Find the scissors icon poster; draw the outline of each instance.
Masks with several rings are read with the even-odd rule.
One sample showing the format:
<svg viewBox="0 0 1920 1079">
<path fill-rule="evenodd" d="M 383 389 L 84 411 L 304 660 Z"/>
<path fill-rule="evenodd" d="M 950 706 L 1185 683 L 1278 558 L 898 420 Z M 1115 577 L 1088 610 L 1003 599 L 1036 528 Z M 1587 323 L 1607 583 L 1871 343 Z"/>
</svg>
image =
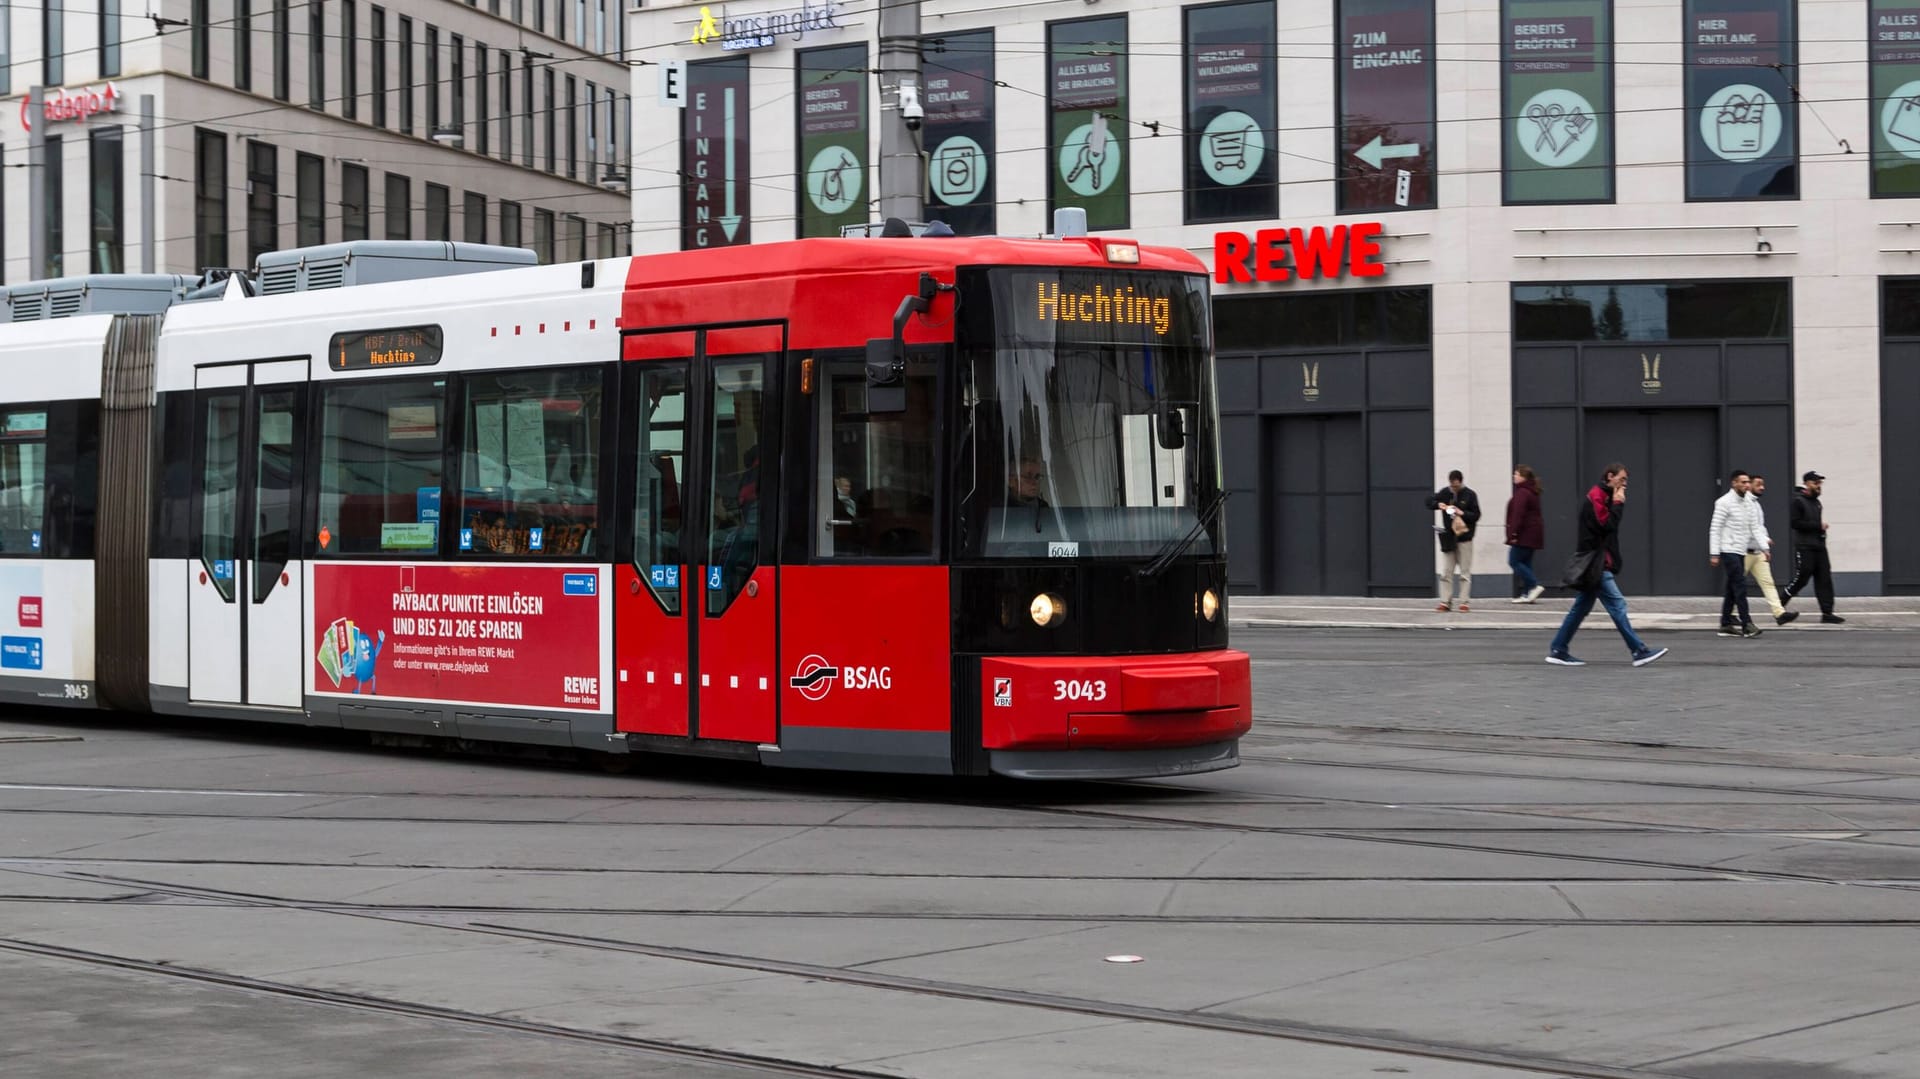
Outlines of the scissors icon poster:
<svg viewBox="0 0 1920 1079">
<path fill-rule="evenodd" d="M 1552 88 L 1537 93 L 1524 104 L 1515 120 L 1518 144 L 1535 163 L 1552 168 L 1570 166 L 1586 158 L 1599 139 L 1599 121 L 1590 102 L 1578 92 L 1562 88 Z"/>
</svg>

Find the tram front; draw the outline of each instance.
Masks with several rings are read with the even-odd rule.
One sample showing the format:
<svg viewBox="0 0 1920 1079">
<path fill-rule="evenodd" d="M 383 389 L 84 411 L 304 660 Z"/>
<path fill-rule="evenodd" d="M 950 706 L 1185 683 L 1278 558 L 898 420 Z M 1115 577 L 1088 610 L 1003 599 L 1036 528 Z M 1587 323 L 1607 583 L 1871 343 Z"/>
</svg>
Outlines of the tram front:
<svg viewBox="0 0 1920 1079">
<path fill-rule="evenodd" d="M 962 269 L 956 335 L 959 397 L 949 487 L 955 494 L 953 552 L 956 754 L 957 769 L 1032 778 L 1111 778 L 1190 774 L 1234 766 L 1251 718 L 1249 659 L 1228 645 L 1221 461 L 1206 277 L 1199 273 L 1021 266 Z"/>
</svg>

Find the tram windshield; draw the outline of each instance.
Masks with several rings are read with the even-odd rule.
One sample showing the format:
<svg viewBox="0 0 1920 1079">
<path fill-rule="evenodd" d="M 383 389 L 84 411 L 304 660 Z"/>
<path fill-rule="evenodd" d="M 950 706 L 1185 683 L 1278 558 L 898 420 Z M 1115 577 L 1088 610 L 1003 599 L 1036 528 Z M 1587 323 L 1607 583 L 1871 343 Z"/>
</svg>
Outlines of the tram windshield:
<svg viewBox="0 0 1920 1079">
<path fill-rule="evenodd" d="M 961 293 L 969 298 L 991 294 L 992 304 L 962 308 L 960 333 L 962 411 L 956 448 L 963 556 L 992 558 L 1150 557 L 1192 532 L 1218 491 L 1217 431 L 1205 281 L 1197 275 L 1045 269 L 994 269 Z M 1217 517 L 1189 549 L 1207 555 L 1220 550 Z"/>
</svg>

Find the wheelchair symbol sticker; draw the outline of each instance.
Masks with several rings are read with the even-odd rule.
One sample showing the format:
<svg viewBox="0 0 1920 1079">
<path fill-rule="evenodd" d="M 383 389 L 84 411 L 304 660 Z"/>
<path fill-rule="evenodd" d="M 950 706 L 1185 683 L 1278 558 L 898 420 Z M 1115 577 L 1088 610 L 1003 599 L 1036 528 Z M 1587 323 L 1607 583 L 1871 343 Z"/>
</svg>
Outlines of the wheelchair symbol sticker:
<svg viewBox="0 0 1920 1079">
<path fill-rule="evenodd" d="M 1081 125 L 1070 132 L 1060 148 L 1058 167 L 1061 178 L 1068 189 L 1081 196 L 1094 196 L 1102 193 L 1112 186 L 1120 171 L 1122 147 L 1109 131 L 1107 117 L 1097 112 L 1089 123 Z"/>
<path fill-rule="evenodd" d="M 969 204 L 984 191 L 988 173 L 988 158 L 978 141 L 965 136 L 953 136 L 940 143 L 931 156 L 929 182 L 934 193 L 948 206 L 963 206 Z"/>
<path fill-rule="evenodd" d="M 843 146 L 829 145 L 816 153 L 808 167 L 806 178 L 807 193 L 810 200 L 823 214 L 837 214 L 845 212 L 855 204 L 861 192 L 863 171 L 857 154 Z"/>
<path fill-rule="evenodd" d="M 1222 113 L 1209 122 L 1201 136 L 1199 154 L 1203 170 L 1215 182 L 1224 186 L 1237 186 L 1252 178 L 1264 159 L 1265 149 L 1264 136 L 1258 123 L 1253 117 L 1241 111 L 1231 110 Z"/>
</svg>

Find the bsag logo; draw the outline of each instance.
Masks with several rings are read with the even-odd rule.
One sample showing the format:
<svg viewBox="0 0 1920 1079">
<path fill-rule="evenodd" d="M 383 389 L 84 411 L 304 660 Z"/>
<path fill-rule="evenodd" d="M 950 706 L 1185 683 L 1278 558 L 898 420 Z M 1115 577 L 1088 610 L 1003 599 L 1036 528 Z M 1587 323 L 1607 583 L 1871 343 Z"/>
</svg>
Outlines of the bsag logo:
<svg viewBox="0 0 1920 1079">
<path fill-rule="evenodd" d="M 1011 707 L 1012 701 L 1012 678 L 996 677 L 994 681 L 993 696 L 993 703 L 995 707 Z"/>
<path fill-rule="evenodd" d="M 1320 363 L 1316 361 L 1310 364 L 1305 362 L 1301 364 L 1303 376 L 1303 399 L 1310 401 L 1318 400 L 1320 393 L 1319 383 L 1320 373 Z"/>
<path fill-rule="evenodd" d="M 790 680 L 790 685 L 809 701 L 818 701 L 827 696 L 840 674 L 839 668 L 828 663 L 824 658 L 811 653 L 800 661 L 793 676 Z"/>
<path fill-rule="evenodd" d="M 1644 393 L 1650 395 L 1658 395 L 1662 389 L 1662 384 L 1660 376 L 1661 355 L 1657 353 L 1649 360 L 1644 352 L 1641 357 L 1643 369 L 1643 379 L 1641 385 Z"/>
<path fill-rule="evenodd" d="M 893 686 L 890 667 L 857 665 L 835 666 L 816 654 L 810 654 L 801 660 L 790 680 L 790 686 L 800 692 L 807 700 L 818 701 L 826 697 L 837 681 L 848 690 L 891 690 Z"/>
</svg>

